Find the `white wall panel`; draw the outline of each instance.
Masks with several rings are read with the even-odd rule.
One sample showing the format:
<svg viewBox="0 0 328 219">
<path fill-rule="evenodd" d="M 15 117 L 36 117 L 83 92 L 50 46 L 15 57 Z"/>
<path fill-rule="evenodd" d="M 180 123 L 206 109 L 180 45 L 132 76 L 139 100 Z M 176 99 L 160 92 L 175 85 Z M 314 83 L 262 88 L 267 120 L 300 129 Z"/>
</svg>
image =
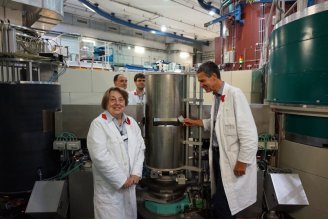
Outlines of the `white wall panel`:
<svg viewBox="0 0 328 219">
<path fill-rule="evenodd" d="M 62 92 L 61 95 L 61 103 L 64 104 L 70 104 L 70 93 L 68 92 Z"/>
<path fill-rule="evenodd" d="M 68 68 L 64 74 L 59 78 L 59 82 L 61 85 L 62 92 L 92 92 L 91 74 L 91 70 L 86 70 L 72 69 Z"/>
<path fill-rule="evenodd" d="M 228 82 L 227 83 L 232 85 L 232 76 L 231 71 L 222 71 L 221 73 L 220 71 L 221 79 L 221 80 L 226 81 L 224 82 Z"/>
<path fill-rule="evenodd" d="M 237 87 L 241 89 L 244 92 L 249 93 L 251 92 L 252 78 L 252 70 L 244 70 L 242 71 L 232 71 L 231 74 L 232 84 Z"/>
<path fill-rule="evenodd" d="M 101 103 L 102 98 L 104 93 L 102 92 L 95 92 L 93 93 L 70 93 L 70 104 L 81 104 L 100 105 Z"/>
<path fill-rule="evenodd" d="M 113 79 L 115 74 L 116 73 L 107 71 L 101 70 L 102 71 L 96 70 L 95 72 L 95 70 L 91 73 L 92 81 L 92 92 L 104 92 L 109 88 L 113 86 L 115 86 L 114 85 Z"/>
</svg>

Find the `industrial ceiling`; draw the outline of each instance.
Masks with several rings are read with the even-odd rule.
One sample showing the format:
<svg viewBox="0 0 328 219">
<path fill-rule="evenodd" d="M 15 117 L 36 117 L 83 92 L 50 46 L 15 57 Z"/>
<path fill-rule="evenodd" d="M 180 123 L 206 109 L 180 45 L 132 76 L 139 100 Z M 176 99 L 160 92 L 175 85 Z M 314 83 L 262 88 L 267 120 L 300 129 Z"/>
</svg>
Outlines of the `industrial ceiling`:
<svg viewBox="0 0 328 219">
<path fill-rule="evenodd" d="M 162 28 L 166 28 L 165 33 L 174 34 L 188 38 L 200 40 L 212 40 L 219 35 L 219 25 L 217 24 L 205 28 L 204 24 L 220 16 L 218 14 L 210 15 L 208 11 L 201 7 L 197 0 L 92 0 L 94 1 L 89 1 L 100 9 L 117 18 L 137 25 L 161 31 Z M 115 26 L 115 22 L 111 21 L 87 8 L 78 0 L 64 0 L 64 12 L 72 14 L 80 17 L 111 23 Z M 219 5 L 214 0 L 211 5 Z"/>
</svg>

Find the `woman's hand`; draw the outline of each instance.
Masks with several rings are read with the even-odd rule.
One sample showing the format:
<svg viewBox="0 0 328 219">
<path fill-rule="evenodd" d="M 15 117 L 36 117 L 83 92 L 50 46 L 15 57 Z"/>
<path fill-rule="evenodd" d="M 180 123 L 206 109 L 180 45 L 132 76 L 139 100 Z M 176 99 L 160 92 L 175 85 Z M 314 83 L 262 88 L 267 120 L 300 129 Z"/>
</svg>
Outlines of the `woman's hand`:
<svg viewBox="0 0 328 219">
<path fill-rule="evenodd" d="M 133 181 L 134 180 L 130 177 L 128 178 L 127 179 L 123 185 L 123 188 L 126 189 L 130 187 L 134 184 Z"/>
<path fill-rule="evenodd" d="M 126 181 L 123 186 L 124 189 L 125 187 L 125 189 L 130 187 L 135 184 L 138 184 L 139 180 L 140 182 L 140 177 L 135 175 L 131 175 Z"/>
<path fill-rule="evenodd" d="M 139 183 L 140 177 L 135 175 L 131 175 L 130 178 L 132 178 L 133 184 L 138 184 Z"/>
</svg>

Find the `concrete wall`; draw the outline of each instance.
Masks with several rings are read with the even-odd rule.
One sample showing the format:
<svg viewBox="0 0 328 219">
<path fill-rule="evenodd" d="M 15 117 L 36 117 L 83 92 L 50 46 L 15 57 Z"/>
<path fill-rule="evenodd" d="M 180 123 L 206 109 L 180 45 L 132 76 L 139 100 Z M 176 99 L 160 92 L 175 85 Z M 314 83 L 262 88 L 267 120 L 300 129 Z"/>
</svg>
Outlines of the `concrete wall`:
<svg viewBox="0 0 328 219">
<path fill-rule="evenodd" d="M 62 104 L 100 104 L 100 102 L 104 92 L 110 87 L 114 86 L 113 81 L 114 74 L 123 72 L 112 72 L 104 70 L 77 69 L 76 69 L 69 69 L 58 79 L 61 85 L 62 99 Z M 230 71 L 222 72 L 221 75 L 222 80 L 232 85 L 240 88 L 244 93 L 249 103 L 251 103 L 251 98 L 253 94 L 251 90 L 252 84 L 252 71 L 248 70 L 242 71 Z M 135 90 L 134 80 L 133 82 L 134 75 L 139 72 L 130 71 L 122 73 L 128 78 L 128 90 Z M 204 93 L 204 105 L 211 105 L 212 101 L 212 93 Z M 192 79 L 190 85 L 190 97 L 193 93 L 193 85 L 194 79 Z M 196 78 L 196 92 L 199 96 L 199 84 Z"/>
<path fill-rule="evenodd" d="M 118 73 L 124 74 L 128 79 L 128 91 L 136 89 L 133 81 L 134 75 L 139 72 L 112 72 L 104 70 L 77 69 L 67 69 L 64 75 L 59 78 L 59 82 L 61 85 L 62 100 L 62 104 L 73 104 L 100 105 L 104 92 L 109 88 L 114 86 L 113 79 L 114 75 Z"/>
<path fill-rule="evenodd" d="M 241 71 L 222 71 L 221 74 L 221 79 L 226 82 L 232 85 L 241 89 L 245 95 L 248 102 L 252 104 L 252 96 L 255 95 L 252 91 L 252 71 L 250 70 L 243 70 Z M 204 93 L 204 104 L 209 105 L 212 103 L 212 94 L 211 92 L 209 93 Z M 199 84 L 197 81 L 197 93 L 199 93 Z M 193 90 L 191 86 L 191 94 Z"/>
</svg>

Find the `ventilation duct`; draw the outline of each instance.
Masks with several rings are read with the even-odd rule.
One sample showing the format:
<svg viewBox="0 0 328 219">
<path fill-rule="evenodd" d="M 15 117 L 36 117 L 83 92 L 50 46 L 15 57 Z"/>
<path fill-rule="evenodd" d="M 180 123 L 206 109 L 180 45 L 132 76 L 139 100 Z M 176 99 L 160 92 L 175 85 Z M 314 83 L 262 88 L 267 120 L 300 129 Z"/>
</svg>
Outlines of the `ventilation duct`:
<svg viewBox="0 0 328 219">
<path fill-rule="evenodd" d="M 63 5 L 63 0 L 12 0 L 7 3 L 6 7 L 17 10 L 23 11 L 23 26 L 29 27 L 37 29 L 48 30 L 62 21 L 64 16 Z"/>
</svg>

